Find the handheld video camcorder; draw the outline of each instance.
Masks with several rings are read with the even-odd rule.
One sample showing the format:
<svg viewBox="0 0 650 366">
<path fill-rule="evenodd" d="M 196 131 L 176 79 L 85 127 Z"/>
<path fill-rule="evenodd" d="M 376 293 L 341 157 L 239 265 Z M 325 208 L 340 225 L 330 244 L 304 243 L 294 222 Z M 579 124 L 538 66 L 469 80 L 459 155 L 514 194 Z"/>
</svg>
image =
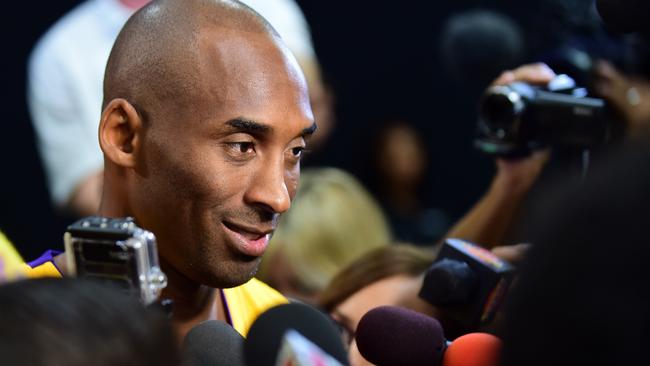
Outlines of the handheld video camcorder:
<svg viewBox="0 0 650 366">
<path fill-rule="evenodd" d="M 620 134 L 622 125 L 611 112 L 603 99 L 588 96 L 586 89 L 577 87 L 573 79 L 565 75 L 559 75 L 544 88 L 520 82 L 490 87 L 481 99 L 479 109 L 478 136 L 475 142 L 477 148 L 488 154 L 507 157 L 525 156 L 534 150 L 554 145 L 571 146 L 579 148 L 589 148 L 608 143 Z"/>
</svg>

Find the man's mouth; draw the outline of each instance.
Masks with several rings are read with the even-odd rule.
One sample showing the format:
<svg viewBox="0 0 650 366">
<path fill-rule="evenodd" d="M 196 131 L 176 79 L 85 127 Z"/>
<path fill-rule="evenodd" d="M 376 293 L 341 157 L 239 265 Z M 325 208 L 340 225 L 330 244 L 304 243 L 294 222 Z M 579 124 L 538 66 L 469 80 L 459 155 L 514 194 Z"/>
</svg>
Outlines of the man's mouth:
<svg viewBox="0 0 650 366">
<path fill-rule="evenodd" d="M 231 238 L 230 242 L 233 244 L 238 251 L 246 255 L 251 256 L 258 257 L 262 255 L 268 246 L 268 242 L 273 231 L 271 228 L 263 229 L 251 226 L 224 221 L 222 223 L 226 232 Z"/>
</svg>

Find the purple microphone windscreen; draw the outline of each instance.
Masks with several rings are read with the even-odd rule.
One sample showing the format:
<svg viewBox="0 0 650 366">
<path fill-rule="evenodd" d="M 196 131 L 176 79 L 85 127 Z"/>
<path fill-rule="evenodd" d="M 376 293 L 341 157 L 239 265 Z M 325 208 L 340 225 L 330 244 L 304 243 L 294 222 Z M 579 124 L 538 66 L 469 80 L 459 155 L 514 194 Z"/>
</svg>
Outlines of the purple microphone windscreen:
<svg viewBox="0 0 650 366">
<path fill-rule="evenodd" d="M 362 317 L 357 327 L 356 336 L 357 346 L 362 356 L 374 364 L 385 366 L 409 365 L 416 366 L 433 366 L 440 365 L 446 345 L 443 330 L 439 322 L 435 319 L 426 315 L 404 308 L 389 306 L 382 306 L 371 310 Z"/>
</svg>

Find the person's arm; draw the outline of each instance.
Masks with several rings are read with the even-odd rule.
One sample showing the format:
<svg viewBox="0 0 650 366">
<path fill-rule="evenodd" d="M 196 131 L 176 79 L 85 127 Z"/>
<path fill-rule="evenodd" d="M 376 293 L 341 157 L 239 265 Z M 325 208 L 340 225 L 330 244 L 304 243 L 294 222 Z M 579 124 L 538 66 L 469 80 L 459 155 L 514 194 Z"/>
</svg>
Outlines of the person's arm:
<svg viewBox="0 0 650 366">
<path fill-rule="evenodd" d="M 535 153 L 527 158 L 515 161 L 497 160 L 497 172 L 487 192 L 464 217 L 459 220 L 445 236 L 464 239 L 489 248 L 505 244 L 503 240 L 518 212 L 520 206 L 541 171 L 548 157 L 548 151 L 544 151 Z"/>
<path fill-rule="evenodd" d="M 489 248 L 505 244 L 503 241 L 526 195 L 541 172 L 549 156 L 549 151 L 538 151 L 528 157 L 516 160 L 497 159 L 497 172 L 486 194 L 475 204 L 473 208 L 452 227 L 445 236 L 464 239 Z M 497 85 L 511 83 L 515 81 L 523 81 L 536 84 L 546 84 L 556 75 L 545 64 L 535 64 L 523 66 L 515 70 L 505 72 L 492 84 Z"/>
</svg>

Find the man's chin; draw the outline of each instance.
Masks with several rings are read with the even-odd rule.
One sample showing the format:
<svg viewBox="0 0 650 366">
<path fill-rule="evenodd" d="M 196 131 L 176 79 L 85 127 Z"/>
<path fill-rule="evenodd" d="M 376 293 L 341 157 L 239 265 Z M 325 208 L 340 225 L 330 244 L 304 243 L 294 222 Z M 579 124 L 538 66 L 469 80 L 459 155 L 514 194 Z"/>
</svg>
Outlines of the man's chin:
<svg viewBox="0 0 650 366">
<path fill-rule="evenodd" d="M 259 258 L 250 262 L 242 262 L 223 264 L 220 271 L 210 271 L 206 277 L 208 279 L 201 284 L 216 288 L 233 288 L 245 284 L 253 278 L 257 272 L 261 259 Z"/>
</svg>

